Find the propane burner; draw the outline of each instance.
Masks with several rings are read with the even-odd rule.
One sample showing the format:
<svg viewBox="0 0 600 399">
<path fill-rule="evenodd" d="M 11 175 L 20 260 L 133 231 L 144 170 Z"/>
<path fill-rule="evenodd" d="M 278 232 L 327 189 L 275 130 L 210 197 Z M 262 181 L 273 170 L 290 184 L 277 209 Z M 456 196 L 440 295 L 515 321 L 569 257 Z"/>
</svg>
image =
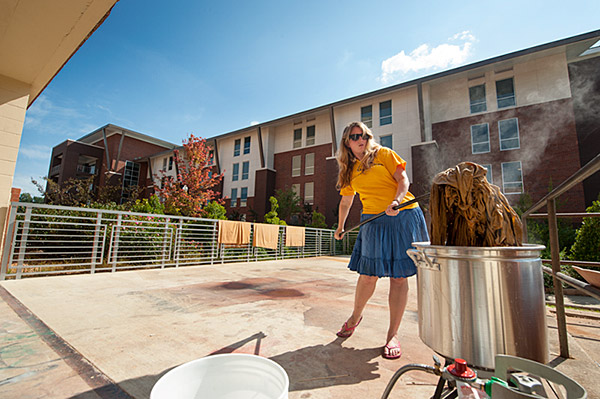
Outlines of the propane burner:
<svg viewBox="0 0 600 399">
<path fill-rule="evenodd" d="M 382 399 L 387 399 L 394 385 L 403 374 L 409 371 L 423 371 L 440 377 L 432 399 L 472 398 L 483 399 L 516 399 L 547 398 L 546 393 L 540 380 L 543 379 L 563 386 L 567 393 L 567 398 L 587 399 L 587 392 L 581 385 L 559 372 L 545 365 L 526 359 L 505 355 L 497 355 L 495 359 L 495 375 L 488 378 L 479 378 L 476 371 L 470 367 L 464 359 L 455 359 L 450 363 L 446 359 L 446 365 L 442 368 L 439 358 L 433 355 L 434 366 L 419 364 L 409 364 L 402 367 L 395 373 L 385 389 Z"/>
</svg>

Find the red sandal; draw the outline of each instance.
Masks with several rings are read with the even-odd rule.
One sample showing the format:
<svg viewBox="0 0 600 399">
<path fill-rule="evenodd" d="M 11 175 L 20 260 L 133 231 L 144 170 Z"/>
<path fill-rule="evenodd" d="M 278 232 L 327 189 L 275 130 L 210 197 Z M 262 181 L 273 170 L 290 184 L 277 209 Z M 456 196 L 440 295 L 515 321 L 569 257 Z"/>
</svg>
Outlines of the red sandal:
<svg viewBox="0 0 600 399">
<path fill-rule="evenodd" d="M 397 345 L 394 345 L 386 344 L 382 352 L 382 357 L 386 359 L 392 360 L 397 359 L 401 357 L 402 353 L 399 342 Z M 393 349 L 398 349 L 399 351 L 397 355 L 391 355 L 392 350 L 395 350 Z"/>
<path fill-rule="evenodd" d="M 339 337 L 343 338 L 347 338 L 351 336 L 356 328 L 360 323 L 361 322 L 363 317 L 361 316 L 358 322 L 352 327 L 348 327 L 347 320 L 342 327 L 336 334 Z"/>
</svg>

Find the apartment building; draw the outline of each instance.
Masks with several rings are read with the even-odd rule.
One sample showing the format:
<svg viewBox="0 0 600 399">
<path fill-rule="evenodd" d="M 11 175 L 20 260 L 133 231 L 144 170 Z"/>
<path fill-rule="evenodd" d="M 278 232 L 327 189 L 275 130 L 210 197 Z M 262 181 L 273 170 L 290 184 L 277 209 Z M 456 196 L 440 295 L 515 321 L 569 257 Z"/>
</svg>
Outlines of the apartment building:
<svg viewBox="0 0 600 399">
<path fill-rule="evenodd" d="M 488 180 L 499 187 L 514 206 L 525 192 L 536 202 L 600 152 L 598 112 L 589 112 L 590 104 L 599 104 L 600 88 L 598 73 L 600 66 L 599 50 L 600 30 L 515 52 L 361 95 L 211 138 L 218 157 L 217 169 L 225 172 L 223 192 L 229 210 L 244 214 L 255 213 L 260 219 L 270 208 L 268 199 L 276 189 L 293 188 L 302 199 L 324 214 L 329 225 L 336 223 L 339 195 L 335 189 L 337 166 L 334 156 L 344 127 L 351 121 L 360 120 L 370 126 L 378 142 L 393 149 L 407 161 L 407 173 L 412 183 L 411 190 L 417 194 L 428 192 L 434 175 L 463 161 L 473 161 L 488 168 Z M 561 211 L 584 211 L 587 202 L 597 198 L 599 184 L 579 184 L 562 198 Z M 355 200 L 347 224 L 357 223 L 360 212 L 360 202 Z"/>
<path fill-rule="evenodd" d="M 499 187 L 514 206 L 525 192 L 534 203 L 600 153 L 600 59 L 600 30 L 504 55 L 403 83 L 209 138 L 206 143 L 212 148 L 214 172 L 225 174 L 220 187 L 229 215 L 236 213 L 248 219 L 261 221 L 270 208 L 269 198 L 278 189 L 293 189 L 303 201 L 325 215 L 328 226 L 336 223 L 340 196 L 336 189 L 337 167 L 335 157 L 344 126 L 359 119 L 371 128 L 377 142 L 394 150 L 406 161 L 412 192 L 417 195 L 428 192 L 434 175 L 463 161 L 477 162 L 488 169 L 488 180 Z M 60 183 L 69 177 L 96 174 L 96 185 L 107 184 L 110 175 L 123 176 L 123 186 L 137 182 L 149 196 L 154 185 L 161 186 L 162 170 L 168 176 L 176 176 L 175 145 L 112 125 L 107 125 L 74 142 L 66 141 L 53 149 L 49 177 Z M 599 196 L 600 176 L 595 176 L 576 186 L 561 198 L 561 212 L 580 212 Z M 360 219 L 361 203 L 356 197 L 346 225 L 356 224 Z"/>
<path fill-rule="evenodd" d="M 119 186 L 121 195 L 121 201 L 126 200 L 129 193 L 129 188 L 137 186 L 141 188 L 141 197 L 147 197 L 153 193 L 153 182 L 149 157 L 155 154 L 173 150 L 177 145 L 127 129 L 114 125 L 108 124 L 76 140 L 67 140 L 53 148 L 48 175 L 49 179 L 61 185 L 69 179 L 85 179 L 93 176 L 93 190 L 106 185 Z"/>
</svg>

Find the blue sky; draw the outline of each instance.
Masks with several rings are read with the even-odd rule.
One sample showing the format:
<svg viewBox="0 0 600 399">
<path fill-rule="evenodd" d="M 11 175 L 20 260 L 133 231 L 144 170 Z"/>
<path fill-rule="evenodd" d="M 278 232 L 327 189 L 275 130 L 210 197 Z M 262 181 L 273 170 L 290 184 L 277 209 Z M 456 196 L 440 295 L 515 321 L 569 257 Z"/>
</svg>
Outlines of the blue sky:
<svg viewBox="0 0 600 399">
<path fill-rule="evenodd" d="M 303 1 L 197 1 L 119 0 L 109 17 L 63 68 L 27 112 L 13 185 L 38 196 L 31 180 L 47 176 L 51 148 L 67 139 L 76 139 L 107 123 L 113 124 L 179 144 L 191 133 L 207 138 L 423 76 L 519 50 L 599 29 L 600 1 L 542 1 L 462 2 L 354 1 L 307 0 Z"/>
</svg>

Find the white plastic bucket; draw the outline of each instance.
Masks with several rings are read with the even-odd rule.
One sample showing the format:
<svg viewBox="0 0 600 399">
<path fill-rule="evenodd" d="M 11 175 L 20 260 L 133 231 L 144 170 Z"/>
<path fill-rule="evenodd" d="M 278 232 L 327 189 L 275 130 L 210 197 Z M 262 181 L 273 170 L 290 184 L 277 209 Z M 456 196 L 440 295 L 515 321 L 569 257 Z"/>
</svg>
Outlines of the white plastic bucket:
<svg viewBox="0 0 600 399">
<path fill-rule="evenodd" d="M 151 392 L 150 399 L 284 399 L 288 399 L 289 379 L 287 373 L 280 365 L 273 361 L 259 356 L 247 354 L 220 354 L 197 359 L 181 365 L 169 371 L 157 381 Z"/>
</svg>

